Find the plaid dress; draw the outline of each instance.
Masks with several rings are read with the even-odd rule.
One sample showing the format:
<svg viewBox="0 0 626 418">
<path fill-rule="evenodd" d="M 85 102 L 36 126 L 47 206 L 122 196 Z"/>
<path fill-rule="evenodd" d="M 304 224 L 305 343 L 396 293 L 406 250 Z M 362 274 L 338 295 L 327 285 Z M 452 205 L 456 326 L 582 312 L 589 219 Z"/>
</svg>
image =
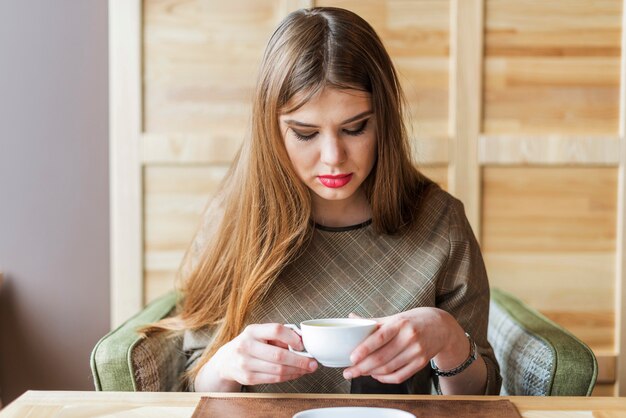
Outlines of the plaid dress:
<svg viewBox="0 0 626 418">
<path fill-rule="evenodd" d="M 352 312 L 366 318 L 387 316 L 419 307 L 436 307 L 451 313 L 476 342 L 478 350 L 486 364 L 488 373 L 487 394 L 499 394 L 501 382 L 498 365 L 492 349 L 487 340 L 487 330 L 489 307 L 489 285 L 480 250 L 465 215 L 462 203 L 431 182 L 423 191 L 420 211 L 413 226 L 398 235 L 381 235 L 374 232 L 370 221 L 349 227 L 333 228 L 316 225 L 311 240 L 303 254 L 285 268 L 266 296 L 249 315 L 248 323 L 296 323 L 313 318 L 346 317 Z M 361 377 L 350 381 L 343 378 L 341 369 L 324 367 L 320 364 L 317 370 L 298 379 L 280 383 L 249 386 L 242 389 L 251 392 L 343 393 L 358 392 L 381 393 L 432 393 L 432 370 L 427 366 L 401 385 L 382 384 L 369 377 Z M 210 332 L 186 332 L 184 339 L 184 349 L 189 357 L 187 364 L 188 368 L 193 366 L 210 340 Z"/>
</svg>

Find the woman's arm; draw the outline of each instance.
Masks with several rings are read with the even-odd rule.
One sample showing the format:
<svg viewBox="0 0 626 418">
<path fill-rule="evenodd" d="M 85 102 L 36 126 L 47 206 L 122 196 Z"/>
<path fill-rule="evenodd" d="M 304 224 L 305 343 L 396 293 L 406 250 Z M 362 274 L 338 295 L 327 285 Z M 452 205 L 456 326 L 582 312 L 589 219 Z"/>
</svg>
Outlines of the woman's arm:
<svg viewBox="0 0 626 418">
<path fill-rule="evenodd" d="M 440 391 L 445 394 L 472 394 L 481 395 L 485 393 L 487 381 L 487 365 L 478 351 L 474 341 L 467 337 L 465 332 L 451 315 L 446 313 L 442 316 L 447 318 L 448 325 L 446 327 L 451 334 L 444 347 L 432 360 L 440 371 L 452 371 L 461 367 L 468 361 L 472 361 L 470 365 L 464 370 L 452 376 L 439 376 L 438 379 Z M 474 360 L 469 360 L 472 354 Z"/>
</svg>

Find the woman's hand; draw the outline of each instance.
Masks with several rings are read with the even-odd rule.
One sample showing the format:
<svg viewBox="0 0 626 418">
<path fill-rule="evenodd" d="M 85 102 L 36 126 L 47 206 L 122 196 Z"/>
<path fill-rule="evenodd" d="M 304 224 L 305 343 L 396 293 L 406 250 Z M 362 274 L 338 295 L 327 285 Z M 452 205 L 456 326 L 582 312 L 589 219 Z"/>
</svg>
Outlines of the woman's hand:
<svg viewBox="0 0 626 418">
<path fill-rule="evenodd" d="M 375 319 L 382 325 L 355 349 L 350 357 L 354 365 L 344 370 L 344 378 L 349 379 L 368 374 L 382 383 L 401 383 L 429 364 L 430 359 L 434 358 L 435 362 L 440 369 L 450 369 L 459 365 L 467 358 L 470 351 L 469 342 L 463 330 L 454 318 L 448 312 L 435 308 L 418 308 L 387 317 Z"/>
<path fill-rule="evenodd" d="M 292 353 L 288 349 L 288 345 L 297 350 L 304 349 L 300 336 L 290 329 L 280 324 L 256 324 L 247 326 L 241 334 L 220 348 L 212 358 L 205 364 L 196 377 L 194 384 L 196 391 L 239 391 L 242 385 L 251 385 L 282 382 L 298 378 L 316 370 L 318 365 L 315 360 Z"/>
</svg>

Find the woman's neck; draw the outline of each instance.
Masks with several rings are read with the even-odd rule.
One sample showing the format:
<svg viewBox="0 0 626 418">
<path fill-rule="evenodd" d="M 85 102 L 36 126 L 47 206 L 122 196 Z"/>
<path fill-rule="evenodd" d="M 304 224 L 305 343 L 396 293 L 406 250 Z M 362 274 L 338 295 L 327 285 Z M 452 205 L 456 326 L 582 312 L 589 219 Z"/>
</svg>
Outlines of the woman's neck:
<svg viewBox="0 0 626 418">
<path fill-rule="evenodd" d="M 329 227 L 339 227 L 350 226 L 362 223 L 372 218 L 371 208 L 364 193 L 356 193 L 348 199 L 342 200 L 327 200 L 314 196 L 313 201 L 313 220 L 318 224 Z"/>
</svg>

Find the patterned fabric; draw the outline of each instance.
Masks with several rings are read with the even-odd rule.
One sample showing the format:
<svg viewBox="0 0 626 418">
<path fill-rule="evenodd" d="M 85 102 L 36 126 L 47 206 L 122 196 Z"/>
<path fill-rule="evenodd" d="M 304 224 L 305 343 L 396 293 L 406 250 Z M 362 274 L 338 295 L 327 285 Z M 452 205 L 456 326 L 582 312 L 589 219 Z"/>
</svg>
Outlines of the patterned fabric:
<svg viewBox="0 0 626 418">
<path fill-rule="evenodd" d="M 438 307 L 451 313 L 476 342 L 480 354 L 487 365 L 488 381 L 486 394 L 498 394 L 501 383 L 496 359 L 487 340 L 487 326 L 489 306 L 489 287 L 481 254 L 460 202 L 434 184 L 429 182 L 422 194 L 422 203 L 414 225 L 398 236 L 377 235 L 369 222 L 351 227 L 337 228 L 317 227 L 310 243 L 303 255 L 286 267 L 266 296 L 248 318 L 248 323 L 298 323 L 311 318 L 344 317 L 353 312 L 365 317 L 383 317 L 419 307 Z M 320 366 L 316 372 L 288 382 L 251 386 L 244 389 L 253 392 L 289 392 L 348 393 L 366 387 L 371 391 L 386 392 L 386 386 L 375 381 L 354 383 L 343 379 L 342 370 Z M 206 330 L 202 333 L 186 332 L 183 349 L 189 354 L 188 368 L 192 366 L 208 343 L 211 333 Z M 432 393 L 431 371 L 428 366 L 404 384 L 407 393 Z"/>
<path fill-rule="evenodd" d="M 183 381 L 181 378 L 181 371 L 184 367 L 185 357 L 181 351 L 181 337 L 170 337 L 163 334 L 149 336 L 151 338 L 143 338 L 132 348 L 130 358 L 137 391 L 155 391 L 159 392 L 170 391 L 179 391 L 183 390 Z"/>
<path fill-rule="evenodd" d="M 526 331 L 495 303 L 491 301 L 488 335 L 489 340 L 493 345 L 496 357 L 500 365 L 502 376 L 505 376 L 500 395 L 541 396 L 549 396 L 552 379 L 552 372 L 555 360 L 553 352 L 549 345 Z"/>
</svg>

